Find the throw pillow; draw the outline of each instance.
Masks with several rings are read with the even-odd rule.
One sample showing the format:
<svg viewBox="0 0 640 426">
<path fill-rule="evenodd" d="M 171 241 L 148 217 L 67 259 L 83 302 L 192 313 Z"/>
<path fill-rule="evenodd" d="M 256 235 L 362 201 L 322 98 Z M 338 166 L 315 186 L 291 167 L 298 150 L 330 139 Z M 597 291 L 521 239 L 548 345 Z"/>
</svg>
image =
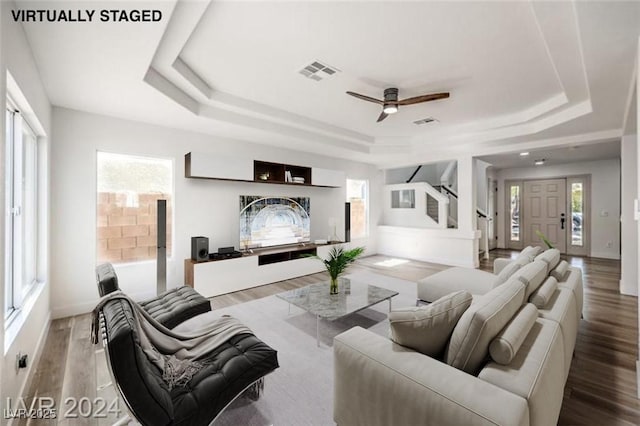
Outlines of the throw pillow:
<svg viewBox="0 0 640 426">
<path fill-rule="evenodd" d="M 549 302 L 554 293 L 558 287 L 558 281 L 553 277 L 548 277 L 542 285 L 535 291 L 531 295 L 528 301 L 532 303 L 539 309 L 543 309 Z"/>
<path fill-rule="evenodd" d="M 507 281 L 522 265 L 516 261 L 512 261 L 506 266 L 502 270 L 498 275 L 498 280 L 496 280 L 496 284 L 493 286 L 495 287 Z"/>
<path fill-rule="evenodd" d="M 489 350 L 492 359 L 499 364 L 506 365 L 512 361 L 516 354 L 536 320 L 538 316 L 538 312 L 535 306 L 529 303 L 524 306 L 492 341 L 490 345 Z"/>
<path fill-rule="evenodd" d="M 445 296 L 426 306 L 398 309 L 389 313 L 391 339 L 400 345 L 405 346 L 432 357 L 437 357 L 442 354 L 454 328 L 460 317 L 469 307 L 472 301 L 472 295 L 465 291 L 459 291 Z"/>
<path fill-rule="evenodd" d="M 517 279 L 513 279 L 495 288 L 484 295 L 476 298 L 471 306 L 464 313 L 455 327 L 445 354 L 445 362 L 454 367 L 474 375 L 479 371 L 487 357 L 490 343 L 521 307 L 524 299 L 525 285 Z"/>
<path fill-rule="evenodd" d="M 521 268 L 513 274 L 512 278 L 519 280 L 526 285 L 524 300 L 526 302 L 530 296 L 544 281 L 547 275 L 547 263 L 537 260 Z"/>
<path fill-rule="evenodd" d="M 537 255 L 539 255 L 544 250 L 538 246 L 527 246 L 521 251 L 516 259 L 522 266 L 533 261 Z"/>
</svg>

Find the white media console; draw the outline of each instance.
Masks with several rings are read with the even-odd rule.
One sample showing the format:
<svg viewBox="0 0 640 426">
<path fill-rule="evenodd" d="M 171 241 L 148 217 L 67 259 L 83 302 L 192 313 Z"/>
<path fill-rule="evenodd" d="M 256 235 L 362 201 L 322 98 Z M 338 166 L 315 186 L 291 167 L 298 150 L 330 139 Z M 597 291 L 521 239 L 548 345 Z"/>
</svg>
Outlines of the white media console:
<svg viewBox="0 0 640 426">
<path fill-rule="evenodd" d="M 331 248 L 337 245 L 343 245 L 346 250 L 350 243 L 337 243 L 324 245 L 308 244 L 257 250 L 252 253 L 243 255 L 242 257 L 199 262 L 189 259 L 185 259 L 185 284 L 192 287 L 206 298 L 233 292 L 324 271 L 325 267 L 319 259 L 302 257 L 306 254 L 315 254 L 326 259 Z"/>
</svg>

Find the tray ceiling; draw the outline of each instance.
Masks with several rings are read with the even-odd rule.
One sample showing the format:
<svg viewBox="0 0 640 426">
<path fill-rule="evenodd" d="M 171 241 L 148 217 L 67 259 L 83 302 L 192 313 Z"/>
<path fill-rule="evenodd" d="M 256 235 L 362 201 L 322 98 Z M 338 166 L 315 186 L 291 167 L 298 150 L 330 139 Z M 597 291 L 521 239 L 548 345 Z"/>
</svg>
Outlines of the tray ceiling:
<svg viewBox="0 0 640 426">
<path fill-rule="evenodd" d="M 231 138 L 284 146 L 377 163 L 415 161 L 414 155 L 472 149 L 570 137 L 589 139 L 589 134 L 610 136 L 621 130 L 637 48 L 640 24 L 640 3 L 631 2 L 282 2 L 127 2 L 136 5 L 161 9 L 165 18 L 160 23 L 141 25 L 120 24 L 96 25 L 23 24 L 51 99 L 55 105 L 167 125 Z M 345 95 L 347 89 L 381 99 L 385 87 L 399 87 L 401 99 L 431 92 L 450 91 L 450 99 L 404 107 L 381 123 L 376 123 L 380 107 Z M 319 81 L 304 77 L 298 71 L 313 61 L 319 61 L 339 71 Z M 433 116 L 437 121 L 419 126 L 412 122 Z M 67 2 L 46 2 L 47 8 L 69 6 Z"/>
</svg>

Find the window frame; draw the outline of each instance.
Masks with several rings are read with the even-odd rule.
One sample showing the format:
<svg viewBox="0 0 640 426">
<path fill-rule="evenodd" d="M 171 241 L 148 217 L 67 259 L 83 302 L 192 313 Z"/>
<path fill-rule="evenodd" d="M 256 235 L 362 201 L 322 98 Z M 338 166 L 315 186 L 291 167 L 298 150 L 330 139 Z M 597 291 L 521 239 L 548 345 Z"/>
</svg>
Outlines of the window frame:
<svg viewBox="0 0 640 426">
<path fill-rule="evenodd" d="M 566 253 L 570 255 L 586 256 L 590 255 L 591 227 L 591 175 L 586 175 L 566 176 L 567 194 L 567 202 L 566 211 L 568 212 L 567 217 L 568 228 L 566 246 Z M 572 229 L 573 225 L 572 210 L 571 202 L 572 198 L 571 190 L 574 183 L 582 183 L 582 210 L 582 236 L 583 242 L 582 246 L 573 245 L 572 240 Z"/>
<path fill-rule="evenodd" d="M 7 94 L 6 103 L 6 128 L 5 137 L 7 137 L 5 153 L 5 199 L 7 215 L 7 221 L 5 225 L 5 276 L 5 301 L 4 306 L 6 326 L 10 326 L 12 321 L 26 304 L 36 285 L 43 282 L 39 266 L 40 258 L 40 246 L 42 242 L 39 226 L 41 211 L 40 205 L 41 201 L 40 174 L 38 169 L 40 145 L 39 136 L 27 119 L 22 115 L 11 97 Z M 25 221 L 25 211 L 29 212 L 24 191 L 27 184 L 25 161 L 28 157 L 25 153 L 25 143 L 24 133 L 28 133 L 33 143 L 34 153 L 31 164 L 33 174 L 31 179 L 33 210 L 32 216 L 31 243 L 27 244 L 25 240 L 28 225 Z M 30 263 L 33 267 L 30 273 L 34 278 L 29 282 L 24 282 L 25 269 L 27 262 L 27 254 L 24 248 L 29 246 L 33 246 L 31 255 L 35 258 Z"/>
<path fill-rule="evenodd" d="M 365 214 L 365 218 L 364 235 L 354 236 L 353 231 L 353 224 L 354 222 L 352 217 L 349 219 L 352 225 L 351 230 L 351 240 L 359 240 L 369 238 L 370 234 L 370 189 L 369 187 L 370 183 L 368 179 L 347 178 L 345 184 L 345 196 L 346 202 L 352 203 L 351 205 L 352 207 L 350 213 L 352 216 L 353 212 L 353 205 L 352 200 L 349 196 L 349 192 L 350 182 L 360 182 L 364 184 L 363 195 Z"/>
<path fill-rule="evenodd" d="M 524 240 L 522 230 L 522 217 L 521 213 L 522 205 L 523 181 L 519 180 L 506 180 L 504 184 L 505 201 L 504 205 L 505 207 L 505 218 L 504 222 L 505 236 L 505 246 L 509 249 L 522 249 Z M 520 202 L 518 218 L 519 235 L 518 240 L 511 240 L 511 226 L 512 222 L 511 207 L 511 190 L 514 186 L 519 188 L 519 204 Z"/>
<path fill-rule="evenodd" d="M 95 182 L 96 207 L 95 224 L 96 238 L 95 255 L 95 259 L 97 263 L 106 261 L 100 259 L 98 251 L 98 241 L 99 215 L 97 210 L 99 203 L 98 196 L 99 192 L 99 155 L 103 154 L 122 157 L 127 157 L 135 159 L 164 161 L 170 165 L 170 181 L 169 188 L 171 197 L 167 205 L 167 224 L 170 225 L 170 235 L 167 235 L 167 261 L 172 261 L 175 256 L 175 232 L 173 232 L 175 228 L 175 213 L 176 209 L 175 202 L 175 184 L 176 174 L 175 159 L 172 157 L 126 152 L 120 152 L 97 149 L 95 156 L 96 163 Z M 155 262 L 156 256 L 143 259 L 116 261 L 108 261 L 117 266 L 121 266 L 134 265 Z M 136 192 L 136 199 L 138 194 Z"/>
<path fill-rule="evenodd" d="M 391 209 L 416 209 L 416 193 L 415 189 L 399 189 L 397 190 L 391 190 Z"/>
</svg>

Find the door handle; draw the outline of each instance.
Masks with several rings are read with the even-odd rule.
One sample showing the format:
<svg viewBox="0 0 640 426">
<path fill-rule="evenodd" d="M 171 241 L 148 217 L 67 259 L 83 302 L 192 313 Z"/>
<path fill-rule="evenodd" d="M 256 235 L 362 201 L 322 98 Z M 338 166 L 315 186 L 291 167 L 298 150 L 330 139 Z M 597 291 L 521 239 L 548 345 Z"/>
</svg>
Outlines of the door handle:
<svg viewBox="0 0 640 426">
<path fill-rule="evenodd" d="M 560 222 L 562 231 L 563 230 L 565 229 L 565 215 L 563 212 L 561 215 Z"/>
</svg>

